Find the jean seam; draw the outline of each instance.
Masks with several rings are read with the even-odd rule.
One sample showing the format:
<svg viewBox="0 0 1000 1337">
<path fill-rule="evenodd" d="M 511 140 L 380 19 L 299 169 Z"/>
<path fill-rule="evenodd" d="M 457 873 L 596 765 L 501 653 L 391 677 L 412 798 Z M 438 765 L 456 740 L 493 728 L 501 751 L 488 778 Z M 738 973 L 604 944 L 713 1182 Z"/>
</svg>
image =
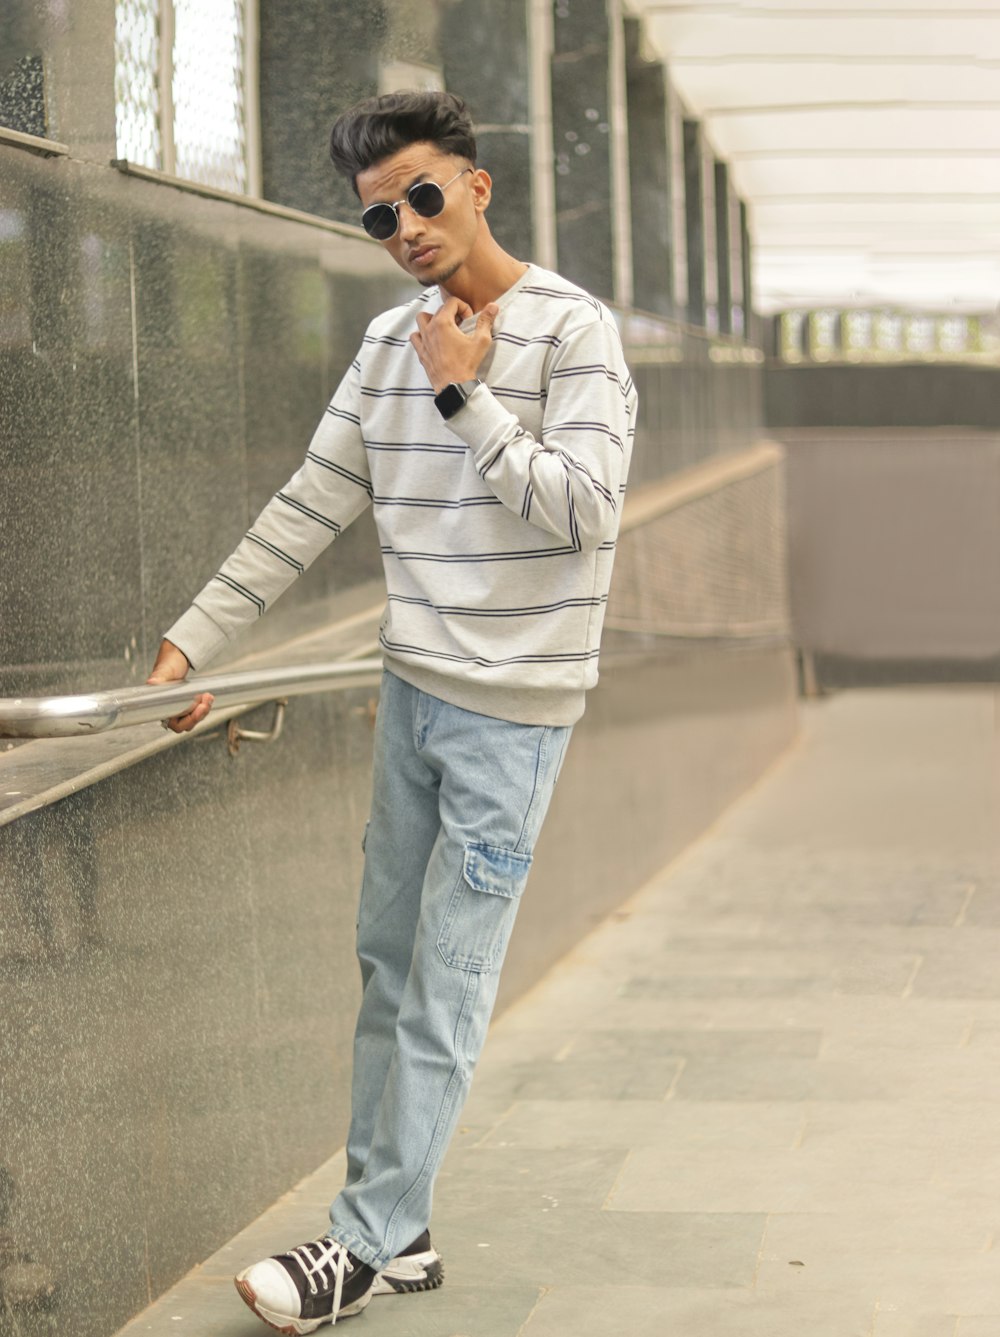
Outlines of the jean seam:
<svg viewBox="0 0 1000 1337">
<path fill-rule="evenodd" d="M 539 795 L 540 778 L 547 756 L 550 731 L 550 726 L 543 726 L 536 753 L 535 766 L 531 795 L 525 813 L 520 832 L 513 852 L 520 853 L 527 852 L 522 848 L 525 843 L 530 821 L 536 809 Z"/>
<path fill-rule="evenodd" d="M 461 1047 L 470 1022 L 473 1002 L 479 991 L 479 975 L 474 972 L 469 972 L 461 1010 L 454 1033 L 454 1065 L 438 1113 L 432 1137 L 420 1170 L 413 1182 L 397 1202 L 387 1221 L 386 1238 L 391 1238 L 397 1217 L 403 1212 L 410 1198 L 422 1188 L 430 1173 L 429 1167 L 437 1164 L 437 1152 L 443 1140 L 442 1125 L 456 1102 L 456 1087 L 459 1093 L 464 1082 L 462 1070 L 465 1065 L 461 1055 Z"/>
</svg>

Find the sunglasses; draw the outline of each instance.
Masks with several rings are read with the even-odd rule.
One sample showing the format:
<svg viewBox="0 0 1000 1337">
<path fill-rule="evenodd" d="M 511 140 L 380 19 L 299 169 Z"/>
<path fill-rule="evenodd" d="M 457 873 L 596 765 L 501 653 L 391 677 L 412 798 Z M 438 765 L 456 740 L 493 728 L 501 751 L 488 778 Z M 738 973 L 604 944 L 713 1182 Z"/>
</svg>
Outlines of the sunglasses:
<svg viewBox="0 0 1000 1337">
<path fill-rule="evenodd" d="M 473 171 L 473 167 L 466 167 L 442 186 L 430 181 L 418 182 L 411 186 L 404 197 L 394 203 L 376 203 L 365 209 L 362 215 L 362 225 L 368 234 L 375 239 L 382 241 L 390 239 L 397 231 L 399 224 L 398 208 L 404 203 L 416 214 L 427 219 L 441 215 L 445 205 L 444 190 L 467 172 Z"/>
</svg>

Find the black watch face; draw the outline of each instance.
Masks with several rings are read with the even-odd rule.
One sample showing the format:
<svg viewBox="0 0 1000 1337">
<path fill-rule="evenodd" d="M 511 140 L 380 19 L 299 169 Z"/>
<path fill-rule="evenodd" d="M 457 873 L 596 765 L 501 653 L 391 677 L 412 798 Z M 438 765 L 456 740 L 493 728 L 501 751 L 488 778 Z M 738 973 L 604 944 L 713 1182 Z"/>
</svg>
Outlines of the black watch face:
<svg viewBox="0 0 1000 1337">
<path fill-rule="evenodd" d="M 444 418 L 448 419 L 464 406 L 467 397 L 459 385 L 452 383 L 444 387 L 435 398 L 435 403 Z"/>
</svg>

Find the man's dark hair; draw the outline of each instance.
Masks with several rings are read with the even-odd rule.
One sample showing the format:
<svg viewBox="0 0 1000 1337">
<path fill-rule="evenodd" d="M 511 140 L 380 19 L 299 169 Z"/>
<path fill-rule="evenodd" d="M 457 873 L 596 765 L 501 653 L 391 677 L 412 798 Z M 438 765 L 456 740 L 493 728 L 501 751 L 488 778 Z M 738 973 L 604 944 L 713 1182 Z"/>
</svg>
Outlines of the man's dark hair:
<svg viewBox="0 0 1000 1337">
<path fill-rule="evenodd" d="M 434 91 L 401 91 L 366 99 L 339 115 L 331 131 L 330 154 L 336 169 L 349 180 L 358 195 L 356 178 L 359 173 L 411 144 L 422 142 L 431 142 L 443 153 L 464 158 L 476 165 L 476 143 L 472 123 L 464 100 L 453 93 Z"/>
</svg>

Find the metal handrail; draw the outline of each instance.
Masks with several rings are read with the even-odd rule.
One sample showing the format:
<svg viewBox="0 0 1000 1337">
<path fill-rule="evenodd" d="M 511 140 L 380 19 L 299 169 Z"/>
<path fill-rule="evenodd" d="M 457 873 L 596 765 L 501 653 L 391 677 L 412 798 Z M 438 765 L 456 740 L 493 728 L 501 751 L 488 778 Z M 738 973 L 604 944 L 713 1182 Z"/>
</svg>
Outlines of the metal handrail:
<svg viewBox="0 0 1000 1337">
<path fill-rule="evenodd" d="M 212 693 L 217 706 L 257 705 L 280 698 L 305 695 L 326 690 L 370 686 L 380 680 L 383 666 L 380 659 L 360 659 L 196 676 L 171 684 L 138 686 L 76 695 L 0 699 L 0 738 L 46 738 L 87 736 L 113 729 L 161 721 L 186 712 L 200 693 Z"/>
</svg>

